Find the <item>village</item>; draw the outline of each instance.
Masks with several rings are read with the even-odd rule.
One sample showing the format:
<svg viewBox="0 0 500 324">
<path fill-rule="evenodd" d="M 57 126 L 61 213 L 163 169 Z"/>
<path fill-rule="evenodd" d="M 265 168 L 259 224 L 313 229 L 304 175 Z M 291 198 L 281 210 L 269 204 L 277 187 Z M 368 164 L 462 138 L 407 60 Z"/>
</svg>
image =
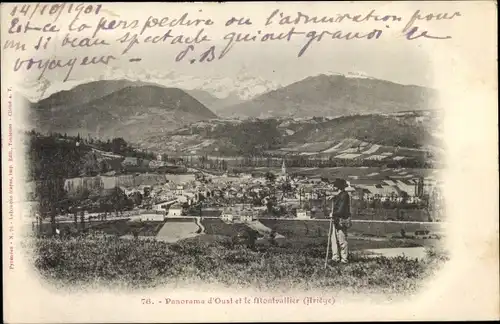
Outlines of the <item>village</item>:
<svg viewBox="0 0 500 324">
<path fill-rule="evenodd" d="M 336 194 L 333 184 L 333 179 L 322 177 L 310 177 L 289 172 L 284 159 L 279 172 L 247 172 L 214 174 L 204 170 L 188 168 L 186 172 L 174 172 L 162 173 L 157 170 L 168 165 L 159 154 L 157 159 L 148 162 L 151 172 L 120 175 L 108 174 L 92 177 L 64 179 L 64 190 L 71 199 L 73 206 L 69 209 L 61 209 L 56 218 L 61 221 L 73 219 L 73 214 L 77 214 L 84 219 L 105 219 L 123 217 L 131 217 L 144 221 L 162 221 L 166 218 L 191 217 L 219 218 L 226 222 L 247 222 L 262 218 L 312 219 L 327 218 L 332 196 Z M 441 199 L 438 180 L 432 177 L 409 178 L 405 171 L 398 171 L 406 174 L 382 180 L 374 180 L 357 177 L 348 177 L 349 186 L 346 190 L 350 193 L 353 219 L 420 221 L 438 221 L 442 219 L 438 209 Z M 102 198 L 118 193 L 124 196 L 121 203 L 115 202 L 103 207 Z M 125 158 L 122 162 L 125 166 L 139 163 L 136 158 Z M 30 209 L 36 211 L 36 204 Z M 437 212 L 429 212 L 429 208 Z"/>
</svg>

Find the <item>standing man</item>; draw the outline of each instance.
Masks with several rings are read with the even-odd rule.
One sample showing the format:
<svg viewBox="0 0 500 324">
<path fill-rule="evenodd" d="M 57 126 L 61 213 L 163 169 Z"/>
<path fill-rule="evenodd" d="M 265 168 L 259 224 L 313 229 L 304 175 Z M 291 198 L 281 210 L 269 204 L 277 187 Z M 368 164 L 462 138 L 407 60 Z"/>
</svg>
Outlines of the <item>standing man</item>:
<svg viewBox="0 0 500 324">
<path fill-rule="evenodd" d="M 345 190 L 349 184 L 343 179 L 336 179 L 334 182 L 334 187 L 340 191 L 333 199 L 333 209 L 329 216 L 333 218 L 333 228 L 331 232 L 332 256 L 332 261 L 335 262 L 348 263 L 348 253 L 347 230 L 352 224 L 350 210 L 350 198 L 348 192 Z"/>
</svg>

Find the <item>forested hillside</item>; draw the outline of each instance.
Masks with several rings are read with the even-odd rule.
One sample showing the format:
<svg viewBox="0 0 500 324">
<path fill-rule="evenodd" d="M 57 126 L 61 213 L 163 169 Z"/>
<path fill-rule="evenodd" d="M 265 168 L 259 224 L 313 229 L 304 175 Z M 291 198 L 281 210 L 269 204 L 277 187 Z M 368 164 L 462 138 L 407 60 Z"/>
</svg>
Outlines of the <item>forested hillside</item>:
<svg viewBox="0 0 500 324">
<path fill-rule="evenodd" d="M 143 159 L 153 159 L 156 155 L 151 152 L 142 152 L 132 147 L 122 138 L 115 138 L 112 140 L 103 141 L 93 138 L 82 138 L 79 136 L 68 136 L 64 134 L 54 133 L 48 135 L 44 135 L 33 131 L 28 133 L 26 138 L 27 150 L 27 175 L 29 180 L 42 180 L 83 176 L 91 176 L 110 171 L 120 171 L 121 166 L 120 162 L 126 156 L 135 157 Z M 114 153 L 114 156 L 109 157 L 99 153 L 99 151 Z"/>
</svg>

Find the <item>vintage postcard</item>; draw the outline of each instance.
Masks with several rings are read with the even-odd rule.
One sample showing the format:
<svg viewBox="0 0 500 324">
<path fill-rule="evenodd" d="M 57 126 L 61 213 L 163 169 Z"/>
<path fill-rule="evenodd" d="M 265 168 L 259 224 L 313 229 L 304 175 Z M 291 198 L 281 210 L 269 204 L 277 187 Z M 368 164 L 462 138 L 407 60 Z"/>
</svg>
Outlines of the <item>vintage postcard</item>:
<svg viewBox="0 0 500 324">
<path fill-rule="evenodd" d="M 3 268 L 4 322 L 9 323 L 232 322 L 427 320 L 499 319 L 497 35 L 497 7 L 494 1 L 441 1 L 355 2 L 142 3 L 1 3 Z"/>
</svg>

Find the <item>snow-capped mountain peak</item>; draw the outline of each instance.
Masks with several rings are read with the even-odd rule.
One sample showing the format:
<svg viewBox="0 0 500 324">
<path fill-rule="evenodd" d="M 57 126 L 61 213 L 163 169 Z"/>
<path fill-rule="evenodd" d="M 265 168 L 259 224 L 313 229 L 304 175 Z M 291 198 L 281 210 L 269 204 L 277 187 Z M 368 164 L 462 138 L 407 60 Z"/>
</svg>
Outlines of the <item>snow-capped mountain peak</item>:
<svg viewBox="0 0 500 324">
<path fill-rule="evenodd" d="M 329 71 L 329 72 L 325 73 L 328 75 L 338 75 L 343 76 L 347 78 L 351 78 L 368 79 L 375 79 L 364 72 L 360 71 L 351 71 L 346 74 L 342 73 Z"/>
<path fill-rule="evenodd" d="M 267 80 L 260 77 L 256 77 L 244 72 L 238 73 L 236 77 L 232 78 L 227 76 L 217 75 L 207 78 L 186 75 L 177 73 L 173 71 L 162 72 L 142 69 L 138 70 L 129 69 L 125 71 L 118 68 L 108 68 L 101 78 L 104 79 L 125 79 L 133 81 L 138 80 L 152 82 L 168 87 L 175 87 L 187 90 L 204 90 L 219 98 L 226 98 L 230 96 L 236 96 L 240 99 L 249 99 L 258 95 L 278 88 L 281 85 Z"/>
<path fill-rule="evenodd" d="M 241 100 L 247 100 L 264 93 L 282 87 L 278 83 L 264 79 L 258 76 L 254 76 L 242 69 L 234 78 L 222 75 L 216 75 L 209 77 L 200 77 L 181 74 L 174 71 L 168 71 L 162 72 L 154 70 L 138 68 L 134 68 L 122 69 L 118 67 L 108 66 L 99 76 L 75 81 L 65 82 L 51 82 L 47 79 L 27 81 L 22 82 L 21 92 L 34 101 L 38 101 L 47 97 L 53 93 L 64 90 L 68 90 L 80 84 L 86 83 L 99 80 L 118 80 L 141 81 L 155 83 L 167 87 L 173 87 L 185 90 L 203 90 L 208 92 L 214 96 L 222 99 L 231 97 Z"/>
</svg>

